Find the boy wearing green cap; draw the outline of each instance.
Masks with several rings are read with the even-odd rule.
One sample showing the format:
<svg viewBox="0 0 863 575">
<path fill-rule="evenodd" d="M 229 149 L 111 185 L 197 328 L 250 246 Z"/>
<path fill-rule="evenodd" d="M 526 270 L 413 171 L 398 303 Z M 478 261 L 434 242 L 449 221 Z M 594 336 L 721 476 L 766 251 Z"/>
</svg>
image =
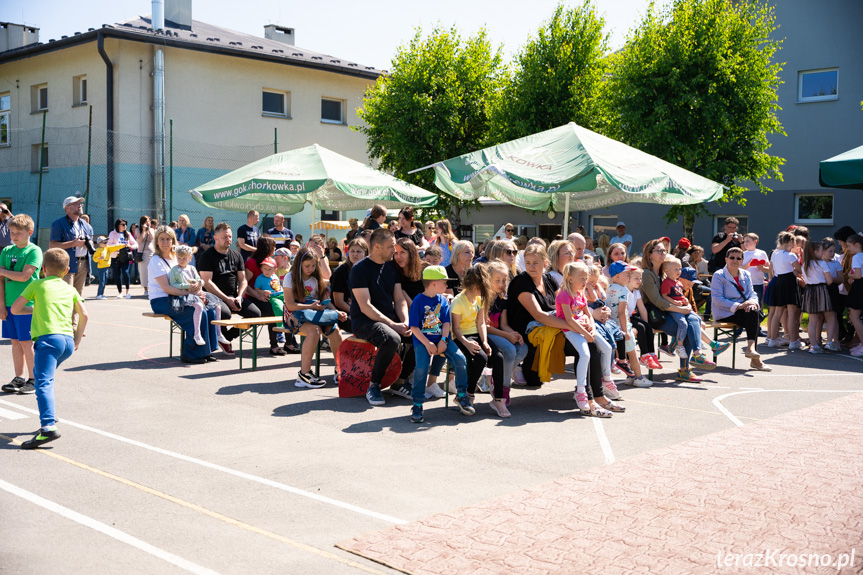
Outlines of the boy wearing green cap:
<svg viewBox="0 0 863 575">
<path fill-rule="evenodd" d="M 433 356 L 444 355 L 454 367 L 457 392 L 456 403 L 460 411 L 466 415 L 473 415 L 475 411 L 467 396 L 467 378 L 466 361 L 464 356 L 449 336 L 451 327 L 449 302 L 443 294 L 447 288 L 447 271 L 441 266 L 428 266 L 423 272 L 424 291 L 413 299 L 409 312 L 409 325 L 413 335 L 416 364 L 412 389 L 413 404 L 412 408 L 411 423 L 423 423 L 423 405 L 430 363 Z"/>
</svg>

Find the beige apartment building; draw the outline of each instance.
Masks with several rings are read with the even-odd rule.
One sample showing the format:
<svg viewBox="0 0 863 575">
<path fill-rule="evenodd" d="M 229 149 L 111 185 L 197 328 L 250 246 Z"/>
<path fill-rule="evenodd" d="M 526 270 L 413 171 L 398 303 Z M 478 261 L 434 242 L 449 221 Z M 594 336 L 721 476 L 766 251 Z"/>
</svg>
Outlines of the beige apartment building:
<svg viewBox="0 0 863 575">
<path fill-rule="evenodd" d="M 149 15 L 40 43 L 37 28 L 0 22 L 0 197 L 13 205 L 13 211 L 39 215 L 41 229 L 62 214 L 61 199 L 78 191 L 88 196 L 87 208 L 97 234 L 110 229 L 117 217 L 136 222 L 142 213 L 175 219 L 182 212 L 190 215 L 193 226 L 199 227 L 207 214 L 237 224 L 245 221 L 245 215 L 209 210 L 191 200 L 188 190 L 231 170 L 273 153 L 317 143 L 361 162 L 368 162 L 365 137 L 354 129 L 364 93 L 384 71 L 295 46 L 293 28 L 265 25 L 260 38 L 191 19 L 191 0 L 165 0 L 163 30 Z M 340 219 L 348 214 L 311 212 L 309 208 L 291 219 L 296 232 L 307 233 L 311 219 Z"/>
</svg>

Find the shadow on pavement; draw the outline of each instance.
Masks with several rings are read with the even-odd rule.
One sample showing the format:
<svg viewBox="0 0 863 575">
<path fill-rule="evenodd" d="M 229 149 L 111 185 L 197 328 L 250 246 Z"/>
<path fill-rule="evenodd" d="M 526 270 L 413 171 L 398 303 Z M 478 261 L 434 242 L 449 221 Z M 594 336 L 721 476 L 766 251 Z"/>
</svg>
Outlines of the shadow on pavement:
<svg viewBox="0 0 863 575">
<path fill-rule="evenodd" d="M 138 359 L 130 361 L 109 362 L 87 365 L 80 365 L 63 369 L 66 371 L 75 372 L 92 370 L 95 371 L 111 371 L 123 369 L 140 370 L 158 370 L 182 367 L 195 368 L 195 365 L 182 363 L 179 359 L 172 359 L 166 358 L 163 360 L 142 360 Z"/>
</svg>

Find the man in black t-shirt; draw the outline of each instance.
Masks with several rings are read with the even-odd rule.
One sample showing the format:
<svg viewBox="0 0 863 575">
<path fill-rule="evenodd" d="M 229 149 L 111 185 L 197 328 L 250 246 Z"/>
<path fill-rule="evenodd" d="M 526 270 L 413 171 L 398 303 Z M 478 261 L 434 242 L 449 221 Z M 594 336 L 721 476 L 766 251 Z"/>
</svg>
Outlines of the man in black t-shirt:
<svg viewBox="0 0 863 575">
<path fill-rule="evenodd" d="M 238 245 L 241 253 L 244 259 L 253 254 L 256 248 L 257 242 L 261 235 L 260 231 L 257 225 L 260 219 L 259 212 L 252 210 L 247 213 L 247 223 L 239 227 L 237 231 Z"/>
<path fill-rule="evenodd" d="M 366 396 L 370 404 L 374 406 L 385 404 L 380 387 L 387 368 L 398 349 L 402 337 L 411 334 L 408 324 L 408 308 L 402 291 L 398 266 L 392 261 L 396 242 L 392 232 L 384 228 L 378 228 L 369 237 L 369 255 L 352 267 L 349 278 L 352 294 L 350 310 L 353 331 L 356 336 L 370 342 L 378 349 L 372 371 L 370 384 Z"/>
<path fill-rule="evenodd" d="M 246 278 L 243 258 L 237 251 L 231 248 L 232 234 L 230 226 L 223 222 L 214 227 L 214 245 L 199 257 L 197 267 L 206 291 L 215 295 L 220 299 L 221 316 L 224 320 L 230 318 L 232 313 L 237 313 L 243 317 L 261 317 L 261 311 L 252 300 L 242 297 L 248 285 Z M 223 329 L 223 333 L 228 340 L 236 339 L 240 332 L 237 328 Z M 231 345 L 219 343 L 226 355 L 233 355 Z"/>
<path fill-rule="evenodd" d="M 712 256 L 708 264 L 708 270 L 711 274 L 725 266 L 725 257 L 728 250 L 733 247 L 742 247 L 743 236 L 737 233 L 739 222 L 738 218 L 730 217 L 725 220 L 724 231 L 717 234 L 713 239 L 711 245 Z"/>
</svg>

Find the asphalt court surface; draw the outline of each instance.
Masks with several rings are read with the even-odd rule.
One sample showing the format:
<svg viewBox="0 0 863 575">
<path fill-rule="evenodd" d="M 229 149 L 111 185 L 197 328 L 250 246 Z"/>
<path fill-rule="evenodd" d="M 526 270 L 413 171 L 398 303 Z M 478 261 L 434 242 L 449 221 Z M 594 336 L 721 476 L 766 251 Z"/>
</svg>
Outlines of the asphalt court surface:
<svg viewBox="0 0 863 575">
<path fill-rule="evenodd" d="M 863 391 L 863 362 L 846 354 L 821 356 L 761 348 L 772 373 L 744 371 L 749 362 L 738 349 L 737 370 L 730 370 L 730 350 L 721 356 L 717 370 L 703 373 L 703 384 L 676 384 L 669 360 L 651 389 L 621 388 L 627 412 L 602 421 L 578 416 L 572 396 L 573 379 L 558 378 L 539 391 L 513 389 L 512 419 L 497 419 L 486 404 L 489 396 L 477 395 L 477 415 L 469 418 L 444 408 L 442 399 L 427 403 L 425 424 L 409 423 L 410 401 L 386 395 L 387 406 L 373 408 L 362 398 L 340 399 L 334 384 L 317 390 L 294 388 L 300 356 L 270 357 L 263 333 L 257 371 L 239 370 L 237 359 L 191 367 L 168 358 L 168 321 L 141 317 L 150 308 L 140 296 L 133 299 L 87 300 L 91 320 L 81 349 L 62 366 L 57 378 L 57 409 L 62 437 L 40 453 L 22 451 L 17 445 L 38 428 L 35 397 L 3 394 L 0 403 L 0 573 L 77 572 L 168 573 L 194 572 L 393 573 L 390 568 L 334 547 L 337 542 L 464 507 L 697 438 Z M 0 366 L 11 365 L 11 348 L 0 341 Z M 331 381 L 333 359 L 325 352 L 321 374 Z M 8 366 L 1 377 L 12 379 Z M 92 285 L 84 296 L 96 295 Z"/>
</svg>

